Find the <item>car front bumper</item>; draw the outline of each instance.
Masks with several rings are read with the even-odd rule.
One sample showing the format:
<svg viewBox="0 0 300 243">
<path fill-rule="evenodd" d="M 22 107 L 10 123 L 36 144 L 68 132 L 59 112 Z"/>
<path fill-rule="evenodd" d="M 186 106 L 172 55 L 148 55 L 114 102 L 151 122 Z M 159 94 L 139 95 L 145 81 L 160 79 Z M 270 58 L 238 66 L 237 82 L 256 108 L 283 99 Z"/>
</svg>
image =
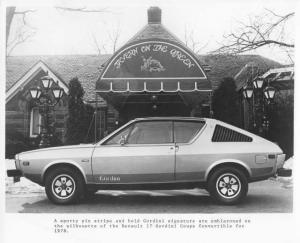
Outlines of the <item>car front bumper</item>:
<svg viewBox="0 0 300 243">
<path fill-rule="evenodd" d="M 279 168 L 278 170 L 277 168 L 277 172 L 276 175 L 282 177 L 291 177 L 292 175 L 292 170 L 290 169 L 283 168 Z"/>
</svg>

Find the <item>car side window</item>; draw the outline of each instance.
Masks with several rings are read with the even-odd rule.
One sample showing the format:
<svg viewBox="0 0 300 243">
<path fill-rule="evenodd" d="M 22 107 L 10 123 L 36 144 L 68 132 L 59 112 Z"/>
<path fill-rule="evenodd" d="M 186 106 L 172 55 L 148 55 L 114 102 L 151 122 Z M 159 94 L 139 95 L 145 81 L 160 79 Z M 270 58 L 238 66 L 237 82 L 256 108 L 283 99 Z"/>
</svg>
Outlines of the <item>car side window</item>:
<svg viewBox="0 0 300 243">
<path fill-rule="evenodd" d="M 251 142 L 253 141 L 252 137 L 250 137 L 246 135 L 233 130 L 226 127 L 224 127 L 220 125 L 216 125 L 215 128 L 212 138 L 212 142 Z"/>
<path fill-rule="evenodd" d="M 120 144 L 122 139 L 127 140 L 128 136 L 129 133 L 132 128 L 132 126 L 130 126 L 126 128 L 115 135 L 104 143 L 104 145 L 115 145 Z"/>
<path fill-rule="evenodd" d="M 205 124 L 204 122 L 200 122 L 182 121 L 175 121 L 174 124 L 174 139 L 176 143 L 187 143 L 192 140 Z"/>
<path fill-rule="evenodd" d="M 131 132 L 127 141 L 128 144 L 157 144 L 172 143 L 173 141 L 172 122 L 170 121 L 152 121 L 148 122 L 137 122 Z"/>
</svg>

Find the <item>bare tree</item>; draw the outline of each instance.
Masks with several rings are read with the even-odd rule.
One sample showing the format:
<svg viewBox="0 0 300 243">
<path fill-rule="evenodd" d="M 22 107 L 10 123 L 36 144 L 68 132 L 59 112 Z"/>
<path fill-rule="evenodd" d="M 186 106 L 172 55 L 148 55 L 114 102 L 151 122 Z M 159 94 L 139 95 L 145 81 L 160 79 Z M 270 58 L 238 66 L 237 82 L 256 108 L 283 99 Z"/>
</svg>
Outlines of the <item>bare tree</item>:
<svg viewBox="0 0 300 243">
<path fill-rule="evenodd" d="M 112 28 L 109 30 L 107 30 L 107 33 L 110 40 L 112 44 L 112 51 L 114 54 L 117 48 L 118 42 L 120 35 L 120 23 L 118 23 L 116 27 L 117 28 Z"/>
<path fill-rule="evenodd" d="M 98 41 L 95 35 L 93 34 L 92 33 L 92 37 L 94 44 L 95 48 L 96 47 L 98 54 L 99 55 L 101 55 L 101 49 L 99 45 Z"/>
<path fill-rule="evenodd" d="M 196 40 L 194 36 L 194 31 L 192 30 L 188 30 L 187 26 L 185 26 L 184 42 L 186 46 L 188 46 L 194 53 L 199 54 L 203 51 L 204 47 L 205 49 L 209 42 L 209 41 L 203 45 L 203 44 Z"/>
<path fill-rule="evenodd" d="M 59 6 L 54 7 L 58 10 L 65 11 L 75 12 L 86 13 L 105 13 L 112 12 L 107 8 L 93 9 L 89 9 L 86 7 L 75 8 Z"/>
<path fill-rule="evenodd" d="M 7 43 L 10 31 L 11 24 L 14 16 L 16 7 L 7 7 L 6 10 L 6 46 L 7 44 Z"/>
<path fill-rule="evenodd" d="M 93 32 L 92 37 L 94 46 L 97 51 L 98 55 L 104 54 L 108 54 L 107 50 L 106 45 L 99 41 L 98 40 L 96 37 L 94 33 Z"/>
<path fill-rule="evenodd" d="M 222 46 L 210 54 L 237 54 L 246 52 L 254 50 L 260 48 L 264 46 L 275 46 L 285 48 L 294 48 L 294 42 L 290 38 L 286 36 L 285 30 L 289 20 L 296 14 L 293 12 L 283 15 L 279 15 L 270 10 L 266 9 L 266 12 L 259 16 L 249 18 L 249 23 L 238 22 L 239 26 L 236 30 L 224 36 L 224 40 Z"/>
<path fill-rule="evenodd" d="M 35 10 L 16 11 L 16 7 L 7 7 L 6 12 L 6 55 L 9 56 L 14 49 L 19 45 L 23 43 L 32 37 L 35 33 L 35 28 L 31 26 L 28 22 L 26 18 L 29 13 L 35 12 Z M 16 27 L 16 31 L 14 32 L 12 37 L 10 39 L 11 33 L 11 25 L 13 20 L 16 16 L 20 16 L 21 20 L 20 26 Z"/>
<path fill-rule="evenodd" d="M 86 7 L 82 7 L 76 8 L 70 7 L 56 6 L 55 8 L 60 11 L 72 12 L 83 13 L 114 13 L 108 8 L 90 9 Z M 114 53 L 116 50 L 118 42 L 120 35 L 120 28 L 119 23 L 116 28 L 112 28 L 106 31 L 109 39 L 111 41 L 112 45 L 112 52 Z M 93 43 L 97 51 L 99 56 L 102 52 L 107 53 L 107 49 L 105 44 L 99 42 L 96 37 L 94 33 L 92 33 L 92 37 Z"/>
</svg>

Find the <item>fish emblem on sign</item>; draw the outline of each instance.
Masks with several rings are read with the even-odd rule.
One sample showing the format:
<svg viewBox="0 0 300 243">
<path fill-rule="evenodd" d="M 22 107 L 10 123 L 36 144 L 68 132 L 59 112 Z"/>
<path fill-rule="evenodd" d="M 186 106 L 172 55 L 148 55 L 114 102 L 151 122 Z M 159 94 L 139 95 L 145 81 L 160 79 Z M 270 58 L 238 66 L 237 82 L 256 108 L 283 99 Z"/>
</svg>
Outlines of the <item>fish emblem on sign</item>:
<svg viewBox="0 0 300 243">
<path fill-rule="evenodd" d="M 148 58 L 146 59 L 143 55 L 142 57 L 143 61 L 143 65 L 141 67 L 141 71 L 152 72 L 161 72 L 166 70 L 160 62 L 160 61 L 157 60 L 152 58 L 151 56 Z"/>
</svg>

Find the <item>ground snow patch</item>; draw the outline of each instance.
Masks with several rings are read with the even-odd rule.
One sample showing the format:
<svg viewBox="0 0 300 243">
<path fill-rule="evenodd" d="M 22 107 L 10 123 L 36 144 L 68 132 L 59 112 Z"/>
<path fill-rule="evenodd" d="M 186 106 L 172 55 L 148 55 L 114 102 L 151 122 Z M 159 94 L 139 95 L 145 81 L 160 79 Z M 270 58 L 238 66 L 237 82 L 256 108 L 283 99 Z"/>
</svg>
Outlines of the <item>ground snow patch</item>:
<svg viewBox="0 0 300 243">
<path fill-rule="evenodd" d="M 32 193 L 40 193 L 44 192 L 44 188 L 35 183 L 34 183 L 27 179 L 23 177 L 21 177 L 20 182 L 14 183 L 12 177 L 6 177 L 5 179 L 6 189 L 6 193 L 9 194 L 15 194 L 13 195 Z M 13 169 L 15 169 L 15 164 L 14 160 L 5 159 L 6 166 L 6 170 Z"/>
</svg>

